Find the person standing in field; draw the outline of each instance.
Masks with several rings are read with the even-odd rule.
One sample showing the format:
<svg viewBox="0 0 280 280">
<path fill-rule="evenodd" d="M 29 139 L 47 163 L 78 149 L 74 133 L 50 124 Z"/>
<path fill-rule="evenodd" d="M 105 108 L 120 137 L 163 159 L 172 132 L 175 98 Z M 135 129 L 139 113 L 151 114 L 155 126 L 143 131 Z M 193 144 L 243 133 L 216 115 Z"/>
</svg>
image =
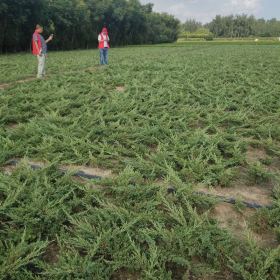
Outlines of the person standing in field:
<svg viewBox="0 0 280 280">
<path fill-rule="evenodd" d="M 103 27 L 102 31 L 99 35 L 98 38 L 100 54 L 100 64 L 103 65 L 108 65 L 108 53 L 109 47 L 110 49 L 109 42 L 110 40 L 108 35 L 108 31 L 106 27 Z"/>
<path fill-rule="evenodd" d="M 51 41 L 53 38 L 53 34 L 49 36 L 49 37 L 46 41 L 44 38 L 41 34 L 43 33 L 43 27 L 37 23 L 35 31 L 32 38 L 32 49 L 33 55 L 36 55 L 38 60 L 38 69 L 37 78 L 42 78 L 46 75 L 45 64 L 46 66 L 47 47 L 47 43 Z"/>
</svg>

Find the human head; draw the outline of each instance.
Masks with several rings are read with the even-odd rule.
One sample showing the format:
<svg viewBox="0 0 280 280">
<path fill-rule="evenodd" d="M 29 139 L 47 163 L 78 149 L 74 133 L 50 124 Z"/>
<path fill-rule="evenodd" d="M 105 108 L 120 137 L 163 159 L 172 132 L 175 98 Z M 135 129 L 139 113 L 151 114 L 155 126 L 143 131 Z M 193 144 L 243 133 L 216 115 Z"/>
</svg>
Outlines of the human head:
<svg viewBox="0 0 280 280">
<path fill-rule="evenodd" d="M 43 27 L 39 24 L 37 24 L 36 27 L 36 32 L 41 33 L 43 32 Z"/>
<path fill-rule="evenodd" d="M 106 27 L 103 27 L 102 32 L 102 33 L 107 35 L 108 33 L 108 31 Z"/>
</svg>

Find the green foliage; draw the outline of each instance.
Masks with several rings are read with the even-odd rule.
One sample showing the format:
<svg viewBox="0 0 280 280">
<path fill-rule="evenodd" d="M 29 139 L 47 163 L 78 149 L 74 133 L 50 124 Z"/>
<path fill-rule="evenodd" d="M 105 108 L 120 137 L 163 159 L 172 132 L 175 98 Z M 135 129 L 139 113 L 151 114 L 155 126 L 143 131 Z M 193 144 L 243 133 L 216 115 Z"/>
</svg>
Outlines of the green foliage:
<svg viewBox="0 0 280 280">
<path fill-rule="evenodd" d="M 253 16 L 241 15 L 235 15 L 223 16 L 217 15 L 211 22 L 204 25 L 203 24 L 192 19 L 187 20 L 186 22 L 180 25 L 180 34 L 179 36 L 180 40 L 185 39 L 191 40 L 192 39 L 204 39 L 211 42 L 215 38 L 251 38 L 253 39 L 257 37 L 265 38 L 268 37 L 268 38 L 277 37 L 277 42 L 280 35 L 280 21 L 274 18 L 269 20 L 261 19 L 257 19 Z"/>
<path fill-rule="evenodd" d="M 251 241 L 248 248 L 243 248 L 250 251 L 250 255 L 244 258 L 242 262 L 237 262 L 229 258 L 232 263 L 232 268 L 234 272 L 240 275 L 240 279 L 248 280 L 252 280 L 277 279 L 279 275 L 280 253 L 280 248 L 269 250 L 261 250 L 255 242 Z"/>
<path fill-rule="evenodd" d="M 53 49 L 63 49 L 65 50 L 81 48 L 95 48 L 97 45 L 97 36 L 105 24 L 109 28 L 111 43 L 114 46 L 118 45 L 171 42 L 176 41 L 179 21 L 172 16 L 153 12 L 151 4 L 143 5 L 137 0 L 109 0 L 105 1 L 99 0 L 58 0 L 54 1 L 50 0 L 30 0 L 26 1 L 18 0 L 2 0 L 0 6 L 0 52 L 30 50 L 30 43 L 32 34 L 37 23 L 41 23 L 45 28 L 47 34 L 53 33 L 55 36 L 49 47 Z"/>
<path fill-rule="evenodd" d="M 270 20 L 257 19 L 253 16 L 241 15 L 237 15 L 223 16 L 217 15 L 207 26 L 213 34 L 217 37 L 247 37 L 251 36 L 264 37 L 280 37 L 280 21 L 274 18 Z"/>
<path fill-rule="evenodd" d="M 0 261 L 1 265 L 0 270 L 0 275 L 1 279 L 25 279 L 20 277 L 24 276 L 22 275 L 28 276 L 27 270 L 32 270 L 38 258 L 42 255 L 48 244 L 48 241 L 34 241 L 26 240 L 26 232 L 24 229 L 22 236 L 18 236 L 15 241 L 15 235 L 1 240 L 0 245 L 0 250 L 1 254 Z M 23 275 L 20 274 L 21 271 Z"/>
<path fill-rule="evenodd" d="M 213 41 L 214 39 L 214 38 L 213 34 L 210 34 L 206 36 L 205 39 L 207 41 Z"/>
<path fill-rule="evenodd" d="M 258 163 L 253 165 L 249 167 L 249 173 L 251 177 L 253 182 L 259 184 L 261 184 L 267 182 L 271 179 L 273 178 L 273 173 L 267 171 L 261 164 L 262 163 Z"/>
<path fill-rule="evenodd" d="M 211 199 L 193 193 L 193 185 L 200 183 L 230 187 L 233 180 L 238 178 L 240 169 L 247 170 L 254 183 L 265 184 L 271 180 L 279 183 L 278 161 L 280 136 L 279 129 L 279 84 L 274 82 L 279 70 L 278 62 L 279 50 L 278 45 L 229 45 L 206 43 L 197 44 L 153 46 L 113 49 L 110 53 L 110 66 L 106 68 L 92 67 L 93 61 L 99 57 L 97 51 L 51 52 L 49 59 L 49 79 L 16 84 L 0 92 L 0 160 L 2 167 L 8 159 L 25 157 L 50 162 L 41 170 L 33 171 L 24 163 L 9 176 L 0 170 L 0 279 L 105 279 L 124 278 L 125 273 L 136 279 L 202 279 L 209 277 L 216 279 L 277 279 L 279 273 L 279 249 L 263 248 L 251 241 L 236 240 L 227 230 L 221 228 L 207 215 L 215 202 Z M 58 172 L 57 164 L 81 164 L 113 169 L 119 175 L 114 178 L 82 184 Z M 8 55 L 1 58 L 1 82 L 15 81 L 33 73 L 36 63 L 32 56 Z M 259 231 L 270 230 L 279 233 L 279 191 L 275 188 L 273 207 L 256 215 L 254 225 Z M 249 142 L 266 148 L 271 159 L 267 164 L 247 164 L 245 156 Z M 170 195 L 162 185 L 172 185 L 176 191 Z M 118 85 L 124 87 L 123 93 L 117 90 Z M 240 203 L 239 212 L 244 209 Z M 95 189 L 92 184 L 101 186 Z"/>
<path fill-rule="evenodd" d="M 207 41 L 211 41 L 214 40 L 214 35 L 208 30 L 210 29 L 204 28 L 200 28 L 193 32 L 184 31 L 180 33 L 179 38 L 179 39 L 183 40 L 182 39 L 188 40 L 193 39 L 203 39 Z"/>
<path fill-rule="evenodd" d="M 181 25 L 181 32 L 183 32 L 196 33 L 198 29 L 201 29 L 203 25 L 202 23 L 197 21 L 194 19 L 189 19 L 185 21 L 186 22 Z"/>
<path fill-rule="evenodd" d="M 173 168 L 183 180 L 189 182 L 204 182 L 211 185 L 220 185 L 229 186 L 235 175 L 235 168 L 244 164 L 245 145 L 249 137 L 258 139 L 260 144 L 270 145 L 274 151 L 280 150 L 277 142 L 280 138 L 277 111 L 279 107 L 278 85 L 274 85 L 274 78 L 278 70 L 275 60 L 279 49 L 275 46 L 246 46 L 238 48 L 234 46 L 223 46 L 189 45 L 182 48 L 179 44 L 163 47 L 130 48 L 111 50 L 111 68 L 85 71 L 99 55 L 96 51 L 66 52 L 50 53 L 48 68 L 50 75 L 49 79 L 41 82 L 35 81 L 17 85 L 6 90 L 0 96 L 0 139 L 1 143 L 0 158 L 2 163 L 11 158 L 24 156 L 52 161 L 80 164 L 92 164 L 114 169 L 118 172 L 123 170 L 127 164 L 148 179 L 162 178 L 167 175 L 167 168 Z M 18 67 L 8 78 L 5 71 L 2 77 L 4 83 L 7 79 L 15 79 L 20 75 L 32 74 L 36 62 L 32 56 L 2 56 L 3 65 L 18 63 Z M 252 180 L 261 181 L 256 176 L 263 177 L 267 172 L 259 172 L 252 167 Z M 124 85 L 125 90 L 122 94 L 116 91 L 117 85 Z M 19 123 L 16 128 L 10 129 L 8 124 Z M 265 144 L 270 138 L 273 144 Z M 262 76 L 260 72 L 266 72 L 266 77 Z M 174 51 L 180 51 L 180 57 Z"/>
<path fill-rule="evenodd" d="M 249 279 L 276 279 L 280 269 L 276 264 L 279 259 L 278 250 L 263 250 L 249 243 L 237 244 L 230 235 L 218 227 L 204 215 L 198 214 L 199 205 L 187 186 L 175 184 L 178 192 L 174 195 L 167 195 L 165 191 L 157 186 L 140 184 L 129 185 L 130 180 L 124 181 L 124 175 L 120 175 L 117 187 L 101 191 L 95 191 L 55 172 L 52 166 L 36 172 L 22 165 L 12 176 L 1 175 L 1 219 L 2 223 L 1 236 L 1 263 L 0 270 L 2 279 L 23 279 L 27 276 L 42 279 L 108 279 L 115 273 L 124 269 L 141 275 L 143 279 L 172 279 L 179 276 L 179 271 L 188 272 L 198 276 L 221 275 L 223 271 L 229 274 L 233 271 L 238 279 Z M 125 177 L 133 179 L 136 175 L 130 171 L 125 171 Z M 45 204 L 36 198 L 40 195 L 44 196 Z M 55 248 L 50 241 L 55 244 L 57 256 L 52 252 Z M 10 193 L 13 185 L 16 193 Z"/>
</svg>

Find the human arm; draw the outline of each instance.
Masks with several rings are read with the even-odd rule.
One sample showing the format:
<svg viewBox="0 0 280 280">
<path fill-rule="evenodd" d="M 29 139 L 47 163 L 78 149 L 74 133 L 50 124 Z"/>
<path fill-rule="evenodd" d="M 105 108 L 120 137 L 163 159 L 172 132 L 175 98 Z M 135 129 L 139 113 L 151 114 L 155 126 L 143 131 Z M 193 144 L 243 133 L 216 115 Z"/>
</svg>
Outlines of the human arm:
<svg viewBox="0 0 280 280">
<path fill-rule="evenodd" d="M 52 33 L 46 41 L 45 40 L 46 43 L 50 42 L 53 38 L 53 34 Z"/>
</svg>

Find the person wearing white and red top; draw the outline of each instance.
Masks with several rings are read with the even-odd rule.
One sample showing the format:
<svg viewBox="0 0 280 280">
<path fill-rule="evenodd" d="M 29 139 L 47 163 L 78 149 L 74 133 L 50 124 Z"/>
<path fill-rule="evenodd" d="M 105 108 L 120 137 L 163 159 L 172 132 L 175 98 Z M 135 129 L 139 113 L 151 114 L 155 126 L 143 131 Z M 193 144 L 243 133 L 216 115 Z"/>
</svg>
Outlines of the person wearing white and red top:
<svg viewBox="0 0 280 280">
<path fill-rule="evenodd" d="M 98 37 L 99 46 L 100 54 L 100 64 L 103 65 L 108 65 L 108 53 L 109 47 L 110 49 L 109 42 L 110 40 L 108 35 L 108 31 L 106 27 L 104 27 Z"/>
<path fill-rule="evenodd" d="M 53 39 L 53 35 L 50 35 L 48 39 L 46 41 L 44 38 L 41 34 L 43 33 L 43 27 L 37 23 L 35 31 L 32 37 L 32 51 L 33 55 L 37 56 L 38 60 L 38 69 L 37 78 L 43 78 L 45 75 L 46 74 L 45 67 L 47 52 L 47 44 Z"/>
</svg>

